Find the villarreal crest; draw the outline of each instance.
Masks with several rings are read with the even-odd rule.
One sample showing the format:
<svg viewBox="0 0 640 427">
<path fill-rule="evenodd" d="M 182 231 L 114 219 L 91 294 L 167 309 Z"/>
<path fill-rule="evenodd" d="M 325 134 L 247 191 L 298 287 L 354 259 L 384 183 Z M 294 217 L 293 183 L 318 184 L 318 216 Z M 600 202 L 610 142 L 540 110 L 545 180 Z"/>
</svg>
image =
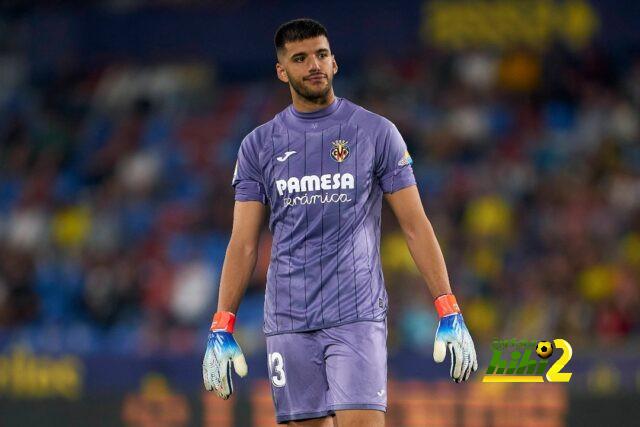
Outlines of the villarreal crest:
<svg viewBox="0 0 640 427">
<path fill-rule="evenodd" d="M 350 152 L 347 146 L 348 142 L 349 141 L 341 139 L 332 142 L 332 147 L 330 153 L 331 157 L 337 162 L 340 163 L 344 161 L 348 156 Z"/>
</svg>

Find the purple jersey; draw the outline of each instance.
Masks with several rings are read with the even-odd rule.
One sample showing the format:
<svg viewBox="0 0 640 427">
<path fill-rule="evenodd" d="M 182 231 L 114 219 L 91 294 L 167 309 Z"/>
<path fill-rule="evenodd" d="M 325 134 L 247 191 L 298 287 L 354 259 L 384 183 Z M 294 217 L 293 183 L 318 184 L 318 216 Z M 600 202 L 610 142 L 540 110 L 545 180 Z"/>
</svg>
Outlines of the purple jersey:
<svg viewBox="0 0 640 427">
<path fill-rule="evenodd" d="M 387 298 L 380 262 L 380 226 L 382 195 L 415 184 L 410 158 L 406 145 L 396 127 L 389 120 L 338 97 L 330 106 L 312 113 L 299 113 L 291 105 L 265 124 L 252 131 L 243 141 L 239 150 L 233 182 L 236 201 L 259 201 L 271 207 L 269 227 L 273 235 L 272 253 L 268 272 L 264 311 L 264 331 L 267 335 L 312 330 L 363 320 L 381 320 L 386 316 Z"/>
</svg>

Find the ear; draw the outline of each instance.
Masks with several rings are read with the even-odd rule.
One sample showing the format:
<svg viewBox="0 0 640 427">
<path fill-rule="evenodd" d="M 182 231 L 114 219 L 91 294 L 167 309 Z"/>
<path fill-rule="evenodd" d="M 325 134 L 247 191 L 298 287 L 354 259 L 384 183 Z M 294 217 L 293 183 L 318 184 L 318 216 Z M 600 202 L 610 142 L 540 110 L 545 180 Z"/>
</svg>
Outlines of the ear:
<svg viewBox="0 0 640 427">
<path fill-rule="evenodd" d="M 335 59 L 335 55 L 332 55 L 333 75 L 337 74 L 338 70 L 338 66 L 336 61 Z"/>
<path fill-rule="evenodd" d="M 286 83 L 290 82 L 285 69 L 280 63 L 276 63 L 276 73 L 279 80 L 285 83 Z"/>
</svg>

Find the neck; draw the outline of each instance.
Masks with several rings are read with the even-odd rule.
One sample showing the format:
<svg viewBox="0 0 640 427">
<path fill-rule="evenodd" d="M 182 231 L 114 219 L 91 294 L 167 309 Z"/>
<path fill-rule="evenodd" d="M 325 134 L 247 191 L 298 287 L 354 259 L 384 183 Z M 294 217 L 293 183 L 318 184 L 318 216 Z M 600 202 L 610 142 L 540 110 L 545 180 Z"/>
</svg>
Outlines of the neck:
<svg viewBox="0 0 640 427">
<path fill-rule="evenodd" d="M 314 100 L 310 100 L 302 97 L 291 88 L 293 107 L 298 111 L 304 113 L 308 113 L 317 111 L 322 109 L 332 104 L 335 99 L 335 95 L 332 87 L 326 97 L 318 98 Z"/>
</svg>

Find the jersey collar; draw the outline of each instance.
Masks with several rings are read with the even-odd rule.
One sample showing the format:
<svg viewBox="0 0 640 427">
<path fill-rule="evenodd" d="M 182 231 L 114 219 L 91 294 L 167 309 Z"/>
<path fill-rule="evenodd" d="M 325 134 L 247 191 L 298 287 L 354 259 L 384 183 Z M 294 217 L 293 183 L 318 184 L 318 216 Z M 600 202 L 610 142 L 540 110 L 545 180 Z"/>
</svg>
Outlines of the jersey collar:
<svg viewBox="0 0 640 427">
<path fill-rule="evenodd" d="M 292 104 L 288 107 L 292 115 L 297 118 L 302 119 L 316 120 L 330 115 L 336 111 L 339 107 L 342 102 L 342 98 L 335 97 L 334 101 L 328 106 L 316 111 L 312 112 L 300 112 L 295 109 Z"/>
</svg>

